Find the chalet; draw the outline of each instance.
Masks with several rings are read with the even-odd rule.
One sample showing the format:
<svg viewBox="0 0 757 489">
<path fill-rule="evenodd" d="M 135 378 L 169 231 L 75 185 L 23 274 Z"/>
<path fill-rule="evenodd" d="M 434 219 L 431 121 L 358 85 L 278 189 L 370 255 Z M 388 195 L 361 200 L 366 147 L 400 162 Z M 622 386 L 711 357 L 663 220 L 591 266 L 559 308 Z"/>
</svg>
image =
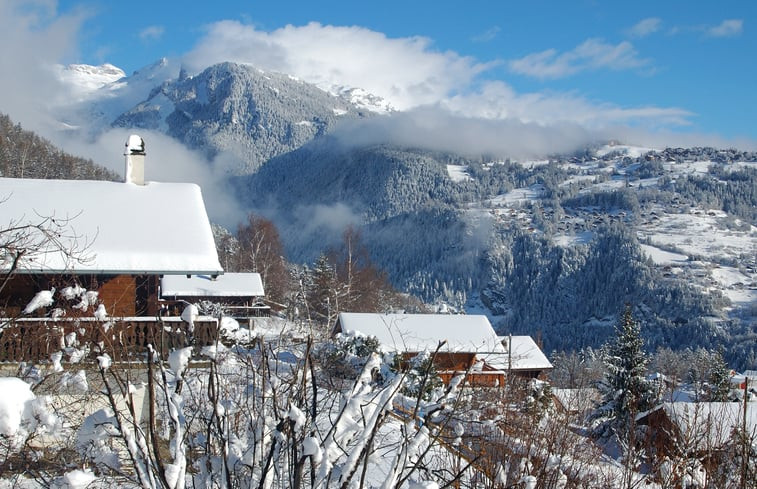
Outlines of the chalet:
<svg viewBox="0 0 757 489">
<path fill-rule="evenodd" d="M 512 337 L 520 339 L 510 343 L 512 349 L 497 336 L 487 318 L 482 315 L 404 314 L 339 313 L 333 333 L 354 332 L 377 338 L 383 351 L 400 353 L 405 361 L 423 352 L 436 353 L 435 364 L 441 378 L 447 383 L 456 375 L 467 372 L 467 381 L 472 385 L 489 386 L 504 385 L 508 372 L 519 374 L 524 373 L 531 378 L 551 366 L 533 341 L 521 341 L 522 337 Z M 544 358 L 536 360 L 539 355 Z"/>
<path fill-rule="evenodd" d="M 200 275 L 215 277 L 223 273 L 216 251 L 210 225 L 199 186 L 194 184 L 145 182 L 144 177 L 144 143 L 139 136 L 130 136 L 125 151 L 126 175 L 125 182 L 20 179 L 0 178 L 0 268 L 3 281 L 0 287 L 0 317 L 6 318 L 0 342 L 0 360 L 23 360 L 47 358 L 50 352 L 60 348 L 60 337 L 74 330 L 71 319 L 81 325 L 96 320 L 118 318 L 127 332 L 120 335 L 120 341 L 129 336 L 134 344 L 155 340 L 151 335 L 158 329 L 154 323 L 159 312 L 159 289 L 161 277 L 173 275 L 189 276 Z M 180 318 L 164 318 L 169 323 L 181 324 Z M 36 346 L 31 346 L 31 337 L 37 340 Z"/>
<path fill-rule="evenodd" d="M 215 278 L 208 275 L 164 275 L 161 281 L 161 299 L 164 305 L 175 314 L 179 314 L 185 303 L 197 303 L 208 302 L 221 305 L 226 315 L 238 320 L 248 320 L 255 317 L 265 317 L 270 315 L 270 307 L 263 302 L 265 294 L 260 273 L 226 273 Z"/>
<path fill-rule="evenodd" d="M 647 443 L 660 457 L 665 456 L 672 458 L 684 456 L 697 458 L 708 472 L 717 465 L 717 458 L 724 455 L 738 443 L 738 431 L 746 429 L 747 439 L 754 440 L 757 436 L 757 403 L 749 402 L 745 404 L 741 402 L 674 402 L 664 403 L 649 411 L 637 415 L 637 423 L 646 427 Z"/>
</svg>

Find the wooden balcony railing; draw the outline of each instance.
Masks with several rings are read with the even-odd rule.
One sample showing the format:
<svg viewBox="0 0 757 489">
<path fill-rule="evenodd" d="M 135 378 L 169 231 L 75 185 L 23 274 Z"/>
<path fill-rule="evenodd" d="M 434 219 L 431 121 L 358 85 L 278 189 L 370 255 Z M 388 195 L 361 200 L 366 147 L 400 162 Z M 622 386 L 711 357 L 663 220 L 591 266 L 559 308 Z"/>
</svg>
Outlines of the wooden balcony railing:
<svg viewBox="0 0 757 489">
<path fill-rule="evenodd" d="M 173 349 L 194 346 L 200 348 L 214 343 L 218 337 L 218 322 L 216 318 L 204 317 L 194 321 L 194 330 L 190 333 L 187 323 L 176 317 L 159 318 L 151 317 L 132 317 L 101 321 L 90 318 L 55 319 L 43 318 L 0 319 L 0 362 L 36 362 L 49 360 L 53 353 L 61 351 L 70 355 L 84 352 L 91 360 L 105 352 L 116 362 L 141 359 L 149 343 L 164 357 Z"/>
</svg>

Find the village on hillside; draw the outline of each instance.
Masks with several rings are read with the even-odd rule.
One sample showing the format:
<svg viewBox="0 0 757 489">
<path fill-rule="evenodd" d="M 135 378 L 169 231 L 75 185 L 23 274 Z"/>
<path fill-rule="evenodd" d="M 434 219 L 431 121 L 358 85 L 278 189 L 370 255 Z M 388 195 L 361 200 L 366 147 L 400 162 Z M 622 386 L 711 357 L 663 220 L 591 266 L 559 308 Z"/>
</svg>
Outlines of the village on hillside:
<svg viewBox="0 0 757 489">
<path fill-rule="evenodd" d="M 194 184 L 145 181 L 148 149 L 140 136 L 131 135 L 124 146 L 124 181 L 0 179 L 0 487 L 132 487 L 173 489 L 191 487 L 326 488 L 668 488 L 757 488 L 757 371 L 732 372 L 718 350 L 646 351 L 632 303 L 620 312 L 614 335 L 601 350 L 544 353 L 541 337 L 497 333 L 487 316 L 427 305 L 392 289 L 361 248 L 359 234 L 346 232 L 342 249 L 326 250 L 314 267 L 288 267 L 270 221 L 251 215 L 234 236 L 221 234 L 210 224 L 200 188 Z M 559 226 L 576 226 L 574 216 Z"/>
</svg>

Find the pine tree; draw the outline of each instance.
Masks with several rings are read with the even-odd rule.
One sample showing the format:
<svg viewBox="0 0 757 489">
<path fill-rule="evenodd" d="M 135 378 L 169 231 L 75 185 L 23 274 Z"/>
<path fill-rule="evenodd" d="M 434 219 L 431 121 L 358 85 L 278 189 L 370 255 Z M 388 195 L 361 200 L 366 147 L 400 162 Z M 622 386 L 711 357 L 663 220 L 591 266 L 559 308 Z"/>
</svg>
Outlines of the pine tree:
<svg viewBox="0 0 757 489">
<path fill-rule="evenodd" d="M 709 373 L 709 387 L 707 396 L 707 400 L 711 402 L 725 402 L 729 400 L 730 392 L 730 371 L 720 351 L 711 353 L 711 363 Z"/>
<path fill-rule="evenodd" d="M 640 326 L 632 316 L 631 306 L 627 306 L 617 329 L 617 335 L 613 342 L 607 347 L 604 357 L 604 362 L 607 369 L 604 383 L 603 412 L 620 434 L 632 426 L 635 415 L 651 408 L 656 401 L 655 389 L 646 376 L 648 360 L 643 348 L 643 341 L 640 335 Z"/>
<path fill-rule="evenodd" d="M 318 319 L 330 325 L 335 321 L 337 315 L 340 311 L 341 288 L 336 275 L 335 267 L 326 255 L 322 254 L 313 267 L 311 274 L 310 290 L 308 292 L 308 302 L 311 313 Z"/>
</svg>

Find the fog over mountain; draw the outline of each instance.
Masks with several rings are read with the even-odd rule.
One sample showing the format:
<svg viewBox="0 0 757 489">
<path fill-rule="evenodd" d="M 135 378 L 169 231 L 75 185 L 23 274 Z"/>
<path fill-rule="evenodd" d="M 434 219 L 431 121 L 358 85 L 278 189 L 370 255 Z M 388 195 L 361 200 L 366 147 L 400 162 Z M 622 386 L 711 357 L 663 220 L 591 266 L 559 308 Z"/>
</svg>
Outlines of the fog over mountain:
<svg viewBox="0 0 757 489">
<path fill-rule="evenodd" d="M 375 261 L 397 287 L 430 302 L 444 302 L 458 308 L 487 313 L 500 332 L 541 334 L 547 351 L 598 345 L 608 335 L 623 304 L 630 301 L 645 324 L 648 346 L 728 346 L 733 365 L 754 361 L 757 222 L 754 217 L 757 155 L 749 152 L 703 148 L 664 150 L 675 144 L 642 145 L 638 142 L 655 140 L 639 129 L 596 129 L 568 120 L 525 122 L 521 119 L 473 117 L 452 103 L 422 106 L 400 112 L 387 109 L 387 102 L 363 90 L 330 91 L 291 76 L 226 61 L 192 73 L 168 58 L 110 82 L 100 70 L 75 67 L 80 96 L 56 107 L 55 115 L 62 124 L 53 138 L 73 153 L 85 155 L 120 173 L 120 148 L 129 133 L 138 131 L 148 143 L 147 179 L 200 182 L 212 219 L 230 229 L 250 210 L 273 219 L 280 231 L 290 260 L 311 264 L 321 252 L 338 243 L 346 226 L 358 228 Z M 732 245 L 706 247 L 704 236 Z"/>
</svg>

